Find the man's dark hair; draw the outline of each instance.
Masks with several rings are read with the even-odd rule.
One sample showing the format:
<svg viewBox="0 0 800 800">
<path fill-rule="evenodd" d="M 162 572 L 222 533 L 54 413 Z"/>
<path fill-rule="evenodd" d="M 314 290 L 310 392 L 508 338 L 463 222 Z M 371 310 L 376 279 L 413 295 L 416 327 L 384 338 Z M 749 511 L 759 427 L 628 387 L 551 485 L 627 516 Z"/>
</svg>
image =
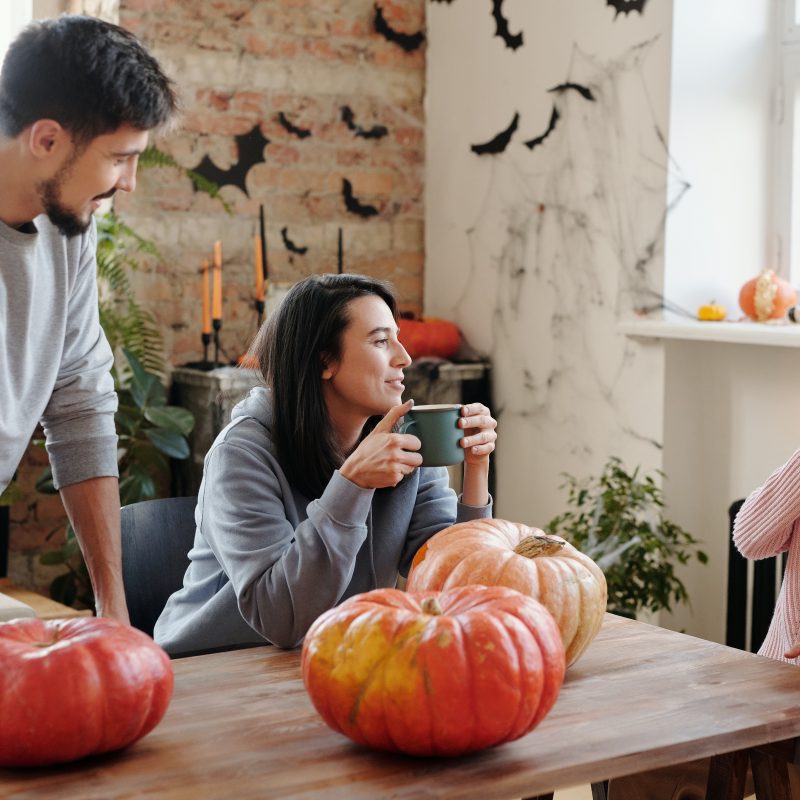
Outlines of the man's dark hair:
<svg viewBox="0 0 800 800">
<path fill-rule="evenodd" d="M 271 390 L 273 405 L 273 437 L 279 461 L 290 482 L 311 499 L 320 496 L 335 470 L 342 464 L 346 454 L 342 453 L 335 439 L 324 399 L 322 373 L 326 363 L 341 358 L 342 335 L 349 323 L 349 303 L 360 297 L 374 295 L 385 301 L 393 316 L 397 318 L 396 300 L 389 283 L 365 276 L 353 274 L 330 274 L 309 277 L 295 284 L 263 325 L 251 350 L 258 360 L 265 381 Z M 371 430 L 380 418 L 375 416 L 366 425 L 362 435 Z"/>
<path fill-rule="evenodd" d="M 0 72 L 0 133 L 12 138 L 40 119 L 54 119 L 68 131 L 76 144 L 84 144 L 100 135 L 114 131 L 125 123 L 141 131 L 165 126 L 176 110 L 177 102 L 172 82 L 162 71 L 158 63 L 132 34 L 120 27 L 92 17 L 67 15 L 32 23 L 26 27 L 9 47 Z"/>
</svg>

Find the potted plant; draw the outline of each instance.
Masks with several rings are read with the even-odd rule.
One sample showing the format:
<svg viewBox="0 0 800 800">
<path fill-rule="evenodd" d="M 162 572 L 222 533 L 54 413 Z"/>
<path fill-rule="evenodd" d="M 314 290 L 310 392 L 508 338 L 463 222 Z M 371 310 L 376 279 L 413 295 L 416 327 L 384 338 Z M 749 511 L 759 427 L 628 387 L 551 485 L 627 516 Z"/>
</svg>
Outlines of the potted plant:
<svg viewBox="0 0 800 800">
<path fill-rule="evenodd" d="M 164 387 L 159 377 L 145 370 L 137 358 L 125 348 L 124 354 L 128 367 L 118 379 L 119 406 L 115 418 L 119 437 L 118 458 L 120 481 L 120 496 L 122 505 L 157 497 L 169 479 L 169 458 L 185 459 L 190 453 L 187 437 L 194 426 L 194 417 L 188 410 L 168 404 Z M 91 584 L 72 525 L 68 524 L 64 541 L 60 548 L 41 553 L 40 563 L 51 566 L 62 565 L 68 570 L 56 576 L 50 586 L 51 597 L 68 606 L 78 602 L 85 606 L 93 605 Z M 56 493 L 48 466 L 37 481 L 36 490 L 45 493 Z"/>
<path fill-rule="evenodd" d="M 565 474 L 568 510 L 551 520 L 547 530 L 563 537 L 595 561 L 605 574 L 608 585 L 608 611 L 632 617 L 641 612 L 657 612 L 662 609 L 671 610 L 671 604 L 688 601 L 687 589 L 675 572 L 675 567 L 695 559 L 704 565 L 709 559 L 694 536 L 663 516 L 664 502 L 661 488 L 651 476 L 640 476 L 638 468 L 628 474 L 619 458 L 611 457 L 600 474 L 580 481 L 571 475 Z"/>
</svg>

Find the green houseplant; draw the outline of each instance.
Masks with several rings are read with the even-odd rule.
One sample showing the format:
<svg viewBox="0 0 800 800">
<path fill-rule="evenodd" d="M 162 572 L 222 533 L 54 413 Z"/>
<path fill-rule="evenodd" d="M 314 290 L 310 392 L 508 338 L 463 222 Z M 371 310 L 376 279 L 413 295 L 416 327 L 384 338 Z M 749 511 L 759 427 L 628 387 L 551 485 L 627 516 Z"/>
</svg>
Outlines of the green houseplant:
<svg viewBox="0 0 800 800">
<path fill-rule="evenodd" d="M 568 510 L 551 520 L 547 530 L 565 538 L 596 562 L 604 572 L 608 585 L 608 610 L 628 616 L 634 616 L 641 611 L 671 610 L 671 604 L 688 601 L 687 589 L 675 572 L 676 564 L 685 564 L 694 559 L 704 564 L 709 560 L 694 536 L 663 516 L 664 502 L 661 489 L 652 476 L 640 476 L 638 468 L 629 474 L 619 458 L 611 457 L 598 476 L 580 480 L 567 474 L 562 488 L 566 489 Z"/>
<path fill-rule="evenodd" d="M 120 497 L 122 505 L 156 497 L 169 478 L 169 458 L 185 459 L 190 451 L 187 438 L 194 425 L 194 416 L 186 409 L 168 404 L 165 390 L 159 376 L 147 371 L 131 351 L 123 349 L 127 367 L 117 378 L 119 406 L 115 419 L 119 439 L 118 456 L 120 479 Z M 67 605 L 77 602 L 90 607 L 93 603 L 91 584 L 74 531 L 68 524 L 64 542 L 60 548 L 42 553 L 40 563 L 48 565 L 63 565 L 67 571 L 57 576 L 51 584 L 50 593 L 53 598 Z M 37 482 L 37 490 L 46 493 L 55 493 L 49 466 Z"/>
</svg>

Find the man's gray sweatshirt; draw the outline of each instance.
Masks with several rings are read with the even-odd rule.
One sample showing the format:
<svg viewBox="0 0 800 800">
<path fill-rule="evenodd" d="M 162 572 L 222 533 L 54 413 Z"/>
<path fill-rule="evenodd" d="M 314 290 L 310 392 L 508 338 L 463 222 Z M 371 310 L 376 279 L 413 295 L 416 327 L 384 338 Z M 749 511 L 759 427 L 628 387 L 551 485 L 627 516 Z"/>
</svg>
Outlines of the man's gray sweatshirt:
<svg viewBox="0 0 800 800">
<path fill-rule="evenodd" d="M 377 490 L 360 488 L 335 471 L 320 498 L 311 501 L 290 484 L 276 457 L 271 434 L 272 411 L 269 391 L 258 387 L 233 409 L 232 422 L 219 434 L 206 457 L 195 517 L 197 529 L 183 588 L 171 596 L 155 627 L 154 639 L 172 654 L 269 641 L 287 649 L 300 643 L 314 619 L 350 596 L 376 588 L 396 586 L 398 573 L 405 575 L 418 548 L 436 532 L 458 521 L 491 516 L 491 502 L 485 507 L 463 506 L 449 486 L 447 468 L 420 468 L 404 478 L 396 487 Z"/>
<path fill-rule="evenodd" d="M 0 223 L 0 493 L 11 480 L 38 422 L 42 421 L 56 488 L 94 477 L 118 475 L 114 418 L 117 402 L 111 375 L 112 355 L 99 321 L 95 255 L 96 233 L 94 222 L 85 235 L 68 238 L 60 234 L 45 216 L 37 216 L 27 233 Z"/>
</svg>

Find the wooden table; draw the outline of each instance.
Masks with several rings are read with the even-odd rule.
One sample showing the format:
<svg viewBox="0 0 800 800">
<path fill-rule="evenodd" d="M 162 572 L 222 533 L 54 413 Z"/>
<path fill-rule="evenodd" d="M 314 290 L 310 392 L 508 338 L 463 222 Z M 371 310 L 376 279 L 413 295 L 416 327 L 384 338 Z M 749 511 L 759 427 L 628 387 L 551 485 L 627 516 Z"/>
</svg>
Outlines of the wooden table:
<svg viewBox="0 0 800 800">
<path fill-rule="evenodd" d="M 0 592 L 28 605 L 36 612 L 36 616 L 46 620 L 64 618 L 73 618 L 93 615 L 92 609 L 79 610 L 63 604 L 30 590 L 15 586 L 9 578 L 0 578 Z"/>
<path fill-rule="evenodd" d="M 299 654 L 266 647 L 177 660 L 175 694 L 166 718 L 152 733 L 126 751 L 60 768 L 30 771 L 0 771 L 0 796 L 7 800 L 46 798 L 85 800 L 129 797 L 195 798 L 371 798 L 518 798 L 702 757 L 739 751 L 800 736 L 800 669 L 671 631 L 608 615 L 602 631 L 578 663 L 572 667 L 555 707 L 537 729 L 518 741 L 455 760 L 414 758 L 366 750 L 328 729 L 314 711 L 299 679 Z"/>
</svg>

